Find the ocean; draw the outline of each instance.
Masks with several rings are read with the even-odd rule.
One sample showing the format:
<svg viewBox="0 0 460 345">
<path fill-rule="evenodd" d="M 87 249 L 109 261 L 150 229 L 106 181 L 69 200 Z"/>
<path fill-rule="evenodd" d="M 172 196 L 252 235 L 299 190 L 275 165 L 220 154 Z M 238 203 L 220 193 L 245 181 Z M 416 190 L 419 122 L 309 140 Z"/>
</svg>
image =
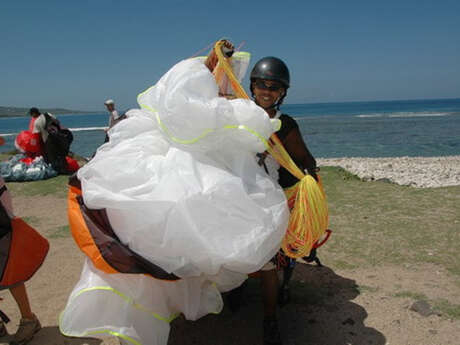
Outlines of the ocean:
<svg viewBox="0 0 460 345">
<path fill-rule="evenodd" d="M 288 104 L 282 106 L 282 111 L 296 118 L 305 141 L 314 156 L 326 158 L 339 157 L 387 157 L 410 156 L 439 156 L 460 155 L 460 99 L 439 99 L 435 100 L 418 100 L 394 101 L 327 103 L 305 104 Z M 56 115 L 64 126 L 71 129 L 74 135 L 71 151 L 83 156 L 89 156 L 103 143 L 105 134 L 103 129 L 108 123 L 108 113 L 97 113 L 93 114 Z M 6 144 L 0 147 L 0 151 L 11 151 L 14 147 L 14 137 L 20 131 L 28 128 L 29 117 L 15 117 L 13 118 L 0 118 L 0 134 L 6 140 Z"/>
</svg>

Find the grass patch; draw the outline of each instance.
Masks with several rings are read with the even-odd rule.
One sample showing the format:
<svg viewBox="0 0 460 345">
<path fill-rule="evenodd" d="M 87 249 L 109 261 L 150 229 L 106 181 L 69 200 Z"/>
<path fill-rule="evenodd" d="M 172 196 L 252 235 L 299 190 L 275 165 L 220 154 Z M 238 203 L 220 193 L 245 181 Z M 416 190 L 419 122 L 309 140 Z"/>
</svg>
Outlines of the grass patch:
<svg viewBox="0 0 460 345">
<path fill-rule="evenodd" d="M 394 294 L 393 296 L 399 298 L 410 298 L 416 300 L 421 300 L 428 301 L 428 298 L 423 294 L 415 292 L 407 291 L 402 291 Z"/>
<path fill-rule="evenodd" d="M 332 268 L 370 267 L 388 264 L 399 265 L 403 264 L 432 263 L 443 266 L 453 274 L 456 278 L 460 280 L 460 212 L 460 186 L 422 189 L 386 183 L 380 181 L 364 182 L 341 168 L 331 167 L 323 167 L 320 172 L 328 199 L 330 219 L 330 227 L 333 231 L 331 238 L 317 253 L 324 263 Z"/>
<path fill-rule="evenodd" d="M 344 261 L 340 260 L 336 260 L 334 263 L 334 268 L 337 269 L 348 269 L 350 270 L 358 268 L 358 265 L 354 264 Z"/>
<path fill-rule="evenodd" d="M 14 155 L 20 153 L 16 150 L 10 150 L 12 151 L 8 151 L 0 152 L 0 161 L 8 160 L 10 157 Z"/>
<path fill-rule="evenodd" d="M 438 312 L 443 316 L 451 319 L 455 319 L 460 320 L 460 305 L 452 304 L 446 299 L 442 299 L 430 300 L 423 294 L 415 292 L 407 291 L 402 291 L 397 293 L 392 296 L 399 298 L 410 298 L 414 300 L 424 300 L 432 305 L 432 309 Z"/>
<path fill-rule="evenodd" d="M 440 311 L 442 315 L 446 316 L 453 319 L 460 319 L 460 305 L 450 304 L 447 300 L 443 299 L 439 299 L 434 301 L 434 306 L 436 310 Z"/>
<path fill-rule="evenodd" d="M 356 175 L 348 171 L 341 167 L 321 167 L 321 169 L 320 174 L 323 175 L 324 173 L 328 174 L 328 172 L 332 171 L 340 177 L 341 177 L 341 179 L 346 181 L 350 180 L 361 181 L 361 179 Z"/>
<path fill-rule="evenodd" d="M 50 179 L 38 181 L 22 182 L 8 182 L 7 185 L 11 192 L 13 197 L 17 195 L 26 196 L 43 196 L 52 195 L 57 197 L 66 198 L 67 194 L 67 188 L 68 176 L 62 175 Z"/>
<path fill-rule="evenodd" d="M 0 153 L 0 161 L 5 161 L 9 159 L 10 155 L 7 153 Z"/>
<path fill-rule="evenodd" d="M 23 220 L 27 223 L 31 225 L 36 225 L 40 222 L 40 218 L 36 216 L 25 216 L 27 217 L 22 217 Z"/>
<path fill-rule="evenodd" d="M 369 293 L 374 293 L 380 290 L 378 289 L 380 288 L 368 286 L 364 285 L 360 285 L 356 287 L 360 293 L 368 292 Z"/>
<path fill-rule="evenodd" d="M 62 238 L 67 238 L 71 236 L 70 229 L 68 225 L 64 225 L 66 226 L 62 226 L 55 228 L 48 233 L 50 234 L 46 237 L 53 239 Z"/>
</svg>

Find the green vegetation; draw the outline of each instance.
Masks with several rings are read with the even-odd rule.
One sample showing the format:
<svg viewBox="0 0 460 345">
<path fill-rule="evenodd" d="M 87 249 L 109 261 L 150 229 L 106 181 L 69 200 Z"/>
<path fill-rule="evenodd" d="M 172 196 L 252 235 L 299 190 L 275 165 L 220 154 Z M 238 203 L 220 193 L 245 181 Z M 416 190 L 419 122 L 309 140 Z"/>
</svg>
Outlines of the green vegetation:
<svg viewBox="0 0 460 345">
<path fill-rule="evenodd" d="M 35 216 L 30 216 L 26 217 L 22 217 L 22 218 L 24 221 L 32 226 L 33 226 L 39 223 L 40 222 L 40 218 Z"/>
<path fill-rule="evenodd" d="M 32 196 L 40 196 L 53 195 L 58 197 L 65 198 L 67 194 L 67 188 L 68 176 L 62 175 L 46 180 L 39 181 L 23 182 L 8 182 L 8 187 L 13 195 Z"/>
<path fill-rule="evenodd" d="M 452 304 L 448 301 L 444 299 L 438 299 L 433 302 L 435 310 L 437 310 L 441 312 L 441 314 L 449 318 L 456 319 L 460 319 L 460 305 Z"/>
<path fill-rule="evenodd" d="M 420 189 L 381 182 L 363 182 L 342 169 L 331 167 L 323 167 L 320 172 L 328 199 L 330 219 L 330 227 L 333 231 L 331 238 L 318 252 L 324 264 L 337 268 L 369 267 L 380 266 L 387 264 L 403 264 L 434 263 L 444 267 L 460 279 L 460 197 L 460 186 L 440 188 Z"/>
<path fill-rule="evenodd" d="M 2 152 L 0 154 L 0 161 L 4 161 L 9 159 L 12 155 L 14 155 L 18 153 L 16 150 L 12 150 L 14 151 L 10 151 Z"/>
<path fill-rule="evenodd" d="M 399 298 L 409 298 L 413 300 L 422 300 L 427 302 L 432 305 L 432 309 L 440 313 L 442 316 L 453 319 L 460 319 L 460 305 L 453 304 L 445 299 L 439 299 L 431 300 L 427 298 L 424 294 L 408 291 L 403 291 L 396 293 L 392 296 Z"/>
<path fill-rule="evenodd" d="M 374 293 L 380 290 L 378 289 L 380 288 L 369 286 L 364 285 L 360 285 L 357 287 L 359 292 L 361 293 L 365 292 Z"/>
<path fill-rule="evenodd" d="M 409 298 L 415 300 L 421 300 L 428 301 L 428 299 L 424 294 L 408 291 L 402 291 L 394 294 L 394 297 L 401 298 Z"/>
<path fill-rule="evenodd" d="M 62 238 L 68 238 L 71 236 L 70 229 L 68 225 L 64 225 L 64 226 L 57 227 L 49 231 L 49 235 L 46 236 L 51 239 Z"/>
</svg>

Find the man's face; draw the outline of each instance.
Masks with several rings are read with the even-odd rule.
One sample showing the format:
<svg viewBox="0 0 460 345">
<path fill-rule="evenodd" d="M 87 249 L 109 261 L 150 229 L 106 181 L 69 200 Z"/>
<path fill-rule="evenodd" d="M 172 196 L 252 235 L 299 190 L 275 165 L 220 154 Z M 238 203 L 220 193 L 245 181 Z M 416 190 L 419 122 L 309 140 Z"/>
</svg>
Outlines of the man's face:
<svg viewBox="0 0 460 345">
<path fill-rule="evenodd" d="M 285 94 L 285 90 L 284 86 L 280 83 L 276 81 L 267 80 L 261 79 L 257 79 L 252 82 L 252 85 L 255 101 L 258 105 L 265 109 L 270 108 L 274 104 Z"/>
<path fill-rule="evenodd" d="M 108 111 L 113 111 L 115 107 L 113 103 L 111 104 L 107 104 L 106 106 Z"/>
</svg>

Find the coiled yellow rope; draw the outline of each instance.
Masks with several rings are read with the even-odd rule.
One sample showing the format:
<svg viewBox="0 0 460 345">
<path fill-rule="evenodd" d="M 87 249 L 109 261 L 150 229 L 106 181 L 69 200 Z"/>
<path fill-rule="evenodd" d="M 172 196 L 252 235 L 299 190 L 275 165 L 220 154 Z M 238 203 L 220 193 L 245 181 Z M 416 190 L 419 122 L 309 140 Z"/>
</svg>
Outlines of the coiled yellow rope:
<svg viewBox="0 0 460 345">
<path fill-rule="evenodd" d="M 289 223 L 286 233 L 281 246 L 286 255 L 292 258 L 300 258 L 308 255 L 316 242 L 323 236 L 328 226 L 328 210 L 326 198 L 320 177 L 318 176 L 318 182 L 311 176 L 303 172 L 294 162 L 287 152 L 277 136 L 273 134 L 267 144 L 267 150 L 277 161 L 282 166 L 294 176 L 298 178 L 299 182 L 293 186 L 285 190 L 285 192 L 291 212 Z M 214 50 L 218 58 L 218 63 L 215 69 L 222 69 L 226 74 L 237 97 L 241 98 L 250 99 L 234 74 L 229 61 L 230 58 L 225 57 L 221 49 L 226 41 L 220 40 L 215 45 Z M 216 75 L 220 76 L 220 71 Z"/>
</svg>

